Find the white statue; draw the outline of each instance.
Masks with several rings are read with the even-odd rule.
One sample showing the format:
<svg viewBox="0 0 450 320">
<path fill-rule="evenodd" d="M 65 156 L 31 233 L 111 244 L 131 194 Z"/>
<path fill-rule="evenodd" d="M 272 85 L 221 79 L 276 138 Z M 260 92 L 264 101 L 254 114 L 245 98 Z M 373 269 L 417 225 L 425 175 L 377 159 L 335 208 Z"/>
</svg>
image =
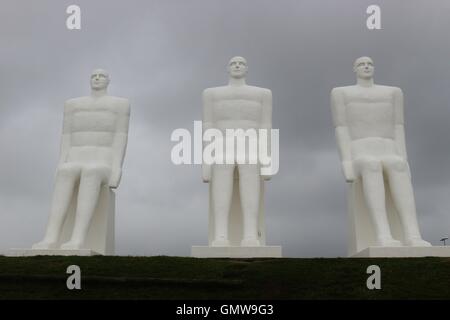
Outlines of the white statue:
<svg viewBox="0 0 450 320">
<path fill-rule="evenodd" d="M 242 165 L 235 160 L 239 156 L 236 152 L 233 164 L 203 164 L 203 182 L 210 182 L 210 229 L 209 240 L 210 246 L 218 247 L 235 246 L 251 247 L 265 245 L 265 234 L 263 216 L 263 179 L 269 179 L 268 175 L 261 175 L 259 162 L 255 164 L 246 163 Z M 229 82 L 227 86 L 206 89 L 203 93 L 203 132 L 212 128 L 220 130 L 225 135 L 225 129 L 266 129 L 270 131 L 272 124 L 272 95 L 270 90 L 247 85 L 245 79 L 248 69 L 246 60 L 241 57 L 234 57 L 228 63 Z M 225 151 L 223 156 L 227 156 Z"/>
<path fill-rule="evenodd" d="M 374 67 L 372 59 L 368 57 L 360 57 L 354 63 L 354 69 L 357 79 L 357 85 L 334 88 L 331 93 L 331 105 L 337 141 L 344 175 L 347 182 L 352 183 L 354 198 L 350 197 L 350 206 L 360 211 L 367 209 L 367 221 L 360 217 L 353 217 L 353 228 L 359 228 L 364 224 L 363 230 L 356 231 L 356 236 L 353 251 L 356 252 L 368 246 L 430 246 L 430 244 L 422 239 L 417 221 L 415 204 L 405 143 L 403 104 L 403 95 L 400 88 L 377 85 L 373 82 Z M 391 232 L 394 227 L 399 235 L 394 238 Z M 396 211 L 397 218 L 390 216 L 390 211 Z M 357 190 L 359 186 L 361 190 L 359 201 Z M 356 202 L 360 201 L 364 202 L 362 206 Z M 371 232 L 374 239 L 369 239 Z M 362 212 L 354 212 L 356 216 Z M 399 228 L 392 224 L 398 224 Z"/>
<path fill-rule="evenodd" d="M 59 249 L 73 250 L 84 249 L 84 244 L 94 213 L 100 202 L 102 188 L 117 188 L 121 179 L 122 165 L 125 153 L 127 142 L 130 107 L 128 100 L 107 95 L 107 88 L 110 81 L 108 73 L 102 69 L 93 70 L 90 81 L 92 91 L 90 96 L 77 98 L 66 101 L 64 109 L 64 122 L 59 164 L 57 170 L 55 187 L 49 220 L 44 240 L 34 245 L 33 249 L 58 249 L 63 226 L 74 195 L 77 195 L 75 219 L 68 242 L 62 244 Z"/>
</svg>

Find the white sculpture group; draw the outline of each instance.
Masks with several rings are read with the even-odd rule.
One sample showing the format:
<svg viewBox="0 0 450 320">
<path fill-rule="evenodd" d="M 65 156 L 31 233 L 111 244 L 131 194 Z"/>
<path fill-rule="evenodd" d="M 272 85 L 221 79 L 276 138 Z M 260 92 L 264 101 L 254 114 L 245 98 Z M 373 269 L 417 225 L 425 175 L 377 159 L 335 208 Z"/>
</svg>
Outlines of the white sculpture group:
<svg viewBox="0 0 450 320">
<path fill-rule="evenodd" d="M 362 57 L 353 62 L 358 84 L 351 86 L 334 88 L 331 93 L 331 105 L 338 147 L 345 179 L 350 184 L 349 203 L 351 237 L 349 245 L 350 255 L 355 254 L 368 247 L 426 247 L 431 245 L 422 239 L 417 221 L 415 203 L 405 144 L 403 94 L 400 88 L 377 85 L 373 83 L 374 65 L 370 57 Z M 102 254 L 113 254 L 114 216 L 114 194 L 111 189 L 118 188 L 127 143 L 130 108 L 128 100 L 106 95 L 110 77 L 106 71 L 97 68 L 91 75 L 91 96 L 68 100 L 65 105 L 61 150 L 49 220 L 44 239 L 33 246 L 33 250 L 71 250 L 90 249 Z M 234 150 L 232 162 L 207 164 L 202 165 L 203 181 L 210 184 L 209 247 L 193 247 L 193 256 L 281 256 L 281 247 L 266 247 L 264 219 L 264 180 L 270 179 L 270 175 L 261 174 L 261 163 L 242 163 L 237 160 L 240 155 L 249 160 L 248 148 L 242 156 Z M 222 132 L 232 129 L 272 130 L 272 94 L 270 90 L 247 85 L 245 80 L 248 70 L 247 61 L 241 57 L 233 57 L 228 64 L 229 83 L 225 86 L 205 89 L 203 93 L 203 132 L 213 128 Z M 246 249 L 234 253 L 229 248 Z M 223 157 L 230 156 L 225 149 Z"/>
</svg>

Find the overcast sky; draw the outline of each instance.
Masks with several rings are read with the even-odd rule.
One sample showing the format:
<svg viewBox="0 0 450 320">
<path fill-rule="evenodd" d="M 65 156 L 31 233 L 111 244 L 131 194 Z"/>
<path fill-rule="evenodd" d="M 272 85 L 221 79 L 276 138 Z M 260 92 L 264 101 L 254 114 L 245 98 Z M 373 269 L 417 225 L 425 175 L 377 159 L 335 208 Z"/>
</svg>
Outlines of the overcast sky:
<svg viewBox="0 0 450 320">
<path fill-rule="evenodd" d="M 450 99 L 450 45 L 448 39 L 450 27 L 450 1 L 308 0 L 255 1 L 229 0 L 125 1 L 97 0 L 49 1 L 1 0 L 0 9 L 0 252 L 13 248 L 28 248 L 43 237 L 48 217 L 59 150 L 64 100 L 89 94 L 89 78 L 92 68 L 106 68 L 111 75 L 110 94 L 129 98 L 132 105 L 129 140 L 121 185 L 117 192 L 116 221 L 116 248 L 119 255 L 190 255 L 190 245 L 207 245 L 208 185 L 202 183 L 200 166 L 174 166 L 170 159 L 172 131 L 177 128 L 193 129 L 193 120 L 201 120 L 201 93 L 204 88 L 227 84 L 226 64 L 232 56 L 243 55 L 249 64 L 248 84 L 272 89 L 274 98 L 273 127 L 280 129 L 280 171 L 266 186 L 266 224 L 268 245 L 283 245 L 283 254 L 290 257 L 345 256 L 347 252 L 347 185 L 342 177 L 329 104 L 329 93 L 333 87 L 353 84 L 352 62 L 357 57 L 369 54 L 375 61 L 375 82 L 402 87 L 405 95 L 407 145 L 415 190 L 419 221 L 424 238 L 437 246 L 442 236 L 450 235 Z M 77 3 L 82 9 L 82 30 L 70 31 L 65 28 L 66 6 Z M 366 9 L 372 3 L 380 4 L 382 12 L 382 30 L 370 31 L 365 27 Z"/>
</svg>

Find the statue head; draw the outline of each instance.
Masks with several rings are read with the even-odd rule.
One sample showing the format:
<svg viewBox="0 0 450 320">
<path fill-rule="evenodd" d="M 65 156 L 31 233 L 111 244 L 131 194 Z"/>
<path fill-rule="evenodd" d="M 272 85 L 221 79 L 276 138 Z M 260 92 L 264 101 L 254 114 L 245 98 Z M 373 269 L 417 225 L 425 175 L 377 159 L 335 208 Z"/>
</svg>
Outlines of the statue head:
<svg viewBox="0 0 450 320">
<path fill-rule="evenodd" d="M 90 82 L 92 90 L 100 91 L 101 90 L 106 90 L 108 86 L 110 81 L 109 75 L 106 70 L 100 69 L 96 69 L 92 71 L 91 76 Z"/>
<path fill-rule="evenodd" d="M 365 79 L 369 79 L 373 78 L 374 72 L 374 65 L 373 60 L 369 57 L 364 56 L 356 59 L 353 65 L 353 70 L 356 74 L 357 78 Z"/>
<path fill-rule="evenodd" d="M 236 57 L 231 58 L 228 64 L 227 69 L 230 76 L 231 77 L 237 79 L 245 78 L 246 75 L 248 71 L 247 62 L 245 58 L 238 56 L 234 56 Z"/>
</svg>

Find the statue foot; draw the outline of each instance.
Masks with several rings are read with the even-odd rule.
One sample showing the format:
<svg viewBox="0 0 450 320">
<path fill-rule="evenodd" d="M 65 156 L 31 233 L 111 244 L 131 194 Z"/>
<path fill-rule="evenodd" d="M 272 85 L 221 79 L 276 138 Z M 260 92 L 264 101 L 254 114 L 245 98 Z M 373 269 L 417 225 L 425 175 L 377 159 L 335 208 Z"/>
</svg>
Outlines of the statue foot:
<svg viewBox="0 0 450 320">
<path fill-rule="evenodd" d="M 249 247 L 260 246 L 260 241 L 257 239 L 243 239 L 241 242 L 241 246 L 245 247 Z"/>
<path fill-rule="evenodd" d="M 428 247 L 432 246 L 430 243 L 420 238 L 410 238 L 405 241 L 405 245 L 415 247 Z"/>
<path fill-rule="evenodd" d="M 213 240 L 211 246 L 216 247 L 225 247 L 230 246 L 230 244 L 229 240 L 219 239 L 215 240 Z"/>
<path fill-rule="evenodd" d="M 377 242 L 377 246 L 388 247 L 399 247 L 403 246 L 401 242 L 392 238 L 378 238 L 376 244 Z"/>
<path fill-rule="evenodd" d="M 44 241 L 39 242 L 33 245 L 32 244 L 32 249 L 35 250 L 41 250 L 56 249 L 57 247 L 57 246 L 56 242 L 49 242 L 44 240 Z"/>
<path fill-rule="evenodd" d="M 82 245 L 81 243 L 69 241 L 69 242 L 64 243 L 61 247 L 61 249 L 66 250 L 78 250 L 82 249 Z"/>
</svg>

